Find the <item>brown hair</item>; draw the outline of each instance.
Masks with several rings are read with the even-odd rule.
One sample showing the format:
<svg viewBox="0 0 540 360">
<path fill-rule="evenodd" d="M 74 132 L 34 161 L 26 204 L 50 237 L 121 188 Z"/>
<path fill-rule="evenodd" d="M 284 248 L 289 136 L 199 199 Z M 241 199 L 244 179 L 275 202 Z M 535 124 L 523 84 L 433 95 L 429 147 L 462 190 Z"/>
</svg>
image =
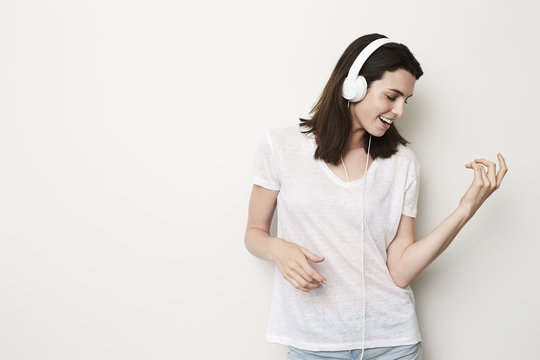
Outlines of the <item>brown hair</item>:
<svg viewBox="0 0 540 360">
<path fill-rule="evenodd" d="M 370 34 L 358 38 L 348 46 L 337 63 L 320 97 L 311 111 L 312 116 L 309 120 L 300 118 L 300 126 L 307 128 L 304 134 L 311 133 L 315 135 L 317 146 L 314 156 L 315 159 L 322 159 L 329 163 L 338 165 L 352 130 L 352 120 L 348 105 L 348 101 L 342 97 L 342 85 L 354 61 L 362 50 L 373 41 L 379 38 L 386 38 L 386 36 L 378 34 Z M 386 71 L 394 71 L 400 69 L 406 70 L 419 80 L 423 73 L 419 63 L 405 45 L 396 43 L 388 43 L 377 49 L 368 59 L 362 67 L 359 74 L 365 77 L 369 88 L 372 82 L 381 79 Z M 403 138 L 393 124 L 392 124 L 382 137 L 372 137 L 370 152 L 372 158 L 388 158 L 396 152 L 399 144 L 407 145 L 409 142 Z M 367 153 L 369 135 L 366 131 L 362 139 L 364 149 Z"/>
</svg>

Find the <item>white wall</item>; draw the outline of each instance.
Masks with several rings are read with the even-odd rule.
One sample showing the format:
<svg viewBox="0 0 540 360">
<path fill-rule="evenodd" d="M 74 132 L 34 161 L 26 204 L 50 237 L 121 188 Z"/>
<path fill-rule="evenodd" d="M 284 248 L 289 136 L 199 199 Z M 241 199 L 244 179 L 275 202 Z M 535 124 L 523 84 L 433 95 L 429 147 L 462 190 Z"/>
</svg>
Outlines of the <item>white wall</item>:
<svg viewBox="0 0 540 360">
<path fill-rule="evenodd" d="M 495 160 L 498 150 L 506 157 L 509 170 L 502 187 L 485 204 L 450 246 L 413 284 L 427 359 L 533 359 L 540 330 L 539 238 L 537 228 L 539 131 L 538 98 L 540 52 L 537 38 L 539 5 L 532 1 L 323 1 L 317 0 L 256 2 L 239 0 L 186 2 L 168 1 L 2 1 L 0 7 L 0 359 L 285 359 L 286 347 L 264 342 L 272 285 L 272 264 L 251 256 L 243 244 L 253 158 L 260 133 L 268 128 L 293 125 L 312 108 L 343 49 L 360 34 L 379 32 L 410 46 L 426 71 L 398 125 L 422 164 L 422 184 L 417 225 L 418 238 L 430 233 L 456 206 L 474 176 L 463 165 L 480 156 Z"/>
</svg>

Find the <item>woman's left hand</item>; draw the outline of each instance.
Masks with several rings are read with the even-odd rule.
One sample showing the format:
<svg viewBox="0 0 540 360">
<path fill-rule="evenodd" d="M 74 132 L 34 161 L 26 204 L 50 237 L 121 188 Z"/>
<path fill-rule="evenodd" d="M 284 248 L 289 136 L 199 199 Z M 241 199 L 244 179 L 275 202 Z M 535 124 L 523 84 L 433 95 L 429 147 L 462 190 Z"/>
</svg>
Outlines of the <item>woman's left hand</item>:
<svg viewBox="0 0 540 360">
<path fill-rule="evenodd" d="M 506 163 L 502 155 L 498 152 L 497 156 L 499 161 L 499 169 L 496 173 L 496 164 L 485 159 L 475 159 L 475 161 L 465 165 L 466 167 L 474 170 L 474 177 L 473 182 L 460 201 L 460 207 L 466 208 L 472 216 L 489 196 L 496 190 L 499 188 L 505 175 L 508 170 Z M 484 167 L 485 165 L 488 170 L 486 174 Z"/>
</svg>

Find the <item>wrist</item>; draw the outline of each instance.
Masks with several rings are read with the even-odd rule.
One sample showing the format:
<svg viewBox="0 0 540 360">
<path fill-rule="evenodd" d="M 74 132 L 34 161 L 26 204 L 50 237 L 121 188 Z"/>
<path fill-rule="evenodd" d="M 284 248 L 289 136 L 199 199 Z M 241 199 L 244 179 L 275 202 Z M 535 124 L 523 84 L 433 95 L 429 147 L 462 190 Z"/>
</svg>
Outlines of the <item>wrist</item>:
<svg viewBox="0 0 540 360">
<path fill-rule="evenodd" d="M 280 239 L 276 237 L 270 237 L 269 240 L 268 255 L 268 259 L 271 261 L 275 262 L 275 258 L 274 256 L 276 247 L 281 239 Z"/>
<path fill-rule="evenodd" d="M 475 209 L 471 206 L 460 203 L 455 212 L 461 215 L 461 217 L 466 218 L 464 219 L 468 220 L 473 216 L 477 209 Z"/>
</svg>

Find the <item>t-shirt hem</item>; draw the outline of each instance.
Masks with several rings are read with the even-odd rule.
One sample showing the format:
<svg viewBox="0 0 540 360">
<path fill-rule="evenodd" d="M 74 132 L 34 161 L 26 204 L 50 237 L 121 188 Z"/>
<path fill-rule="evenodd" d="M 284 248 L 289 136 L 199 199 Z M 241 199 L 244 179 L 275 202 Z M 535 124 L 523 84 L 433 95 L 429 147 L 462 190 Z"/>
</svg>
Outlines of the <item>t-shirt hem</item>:
<svg viewBox="0 0 540 360">
<path fill-rule="evenodd" d="M 346 343 L 320 344 L 309 343 L 272 335 L 266 335 L 266 341 L 268 342 L 291 346 L 297 348 L 310 351 L 339 351 L 361 349 L 362 347 L 362 342 Z M 421 335 L 397 339 L 380 339 L 376 341 L 365 341 L 365 348 L 389 347 L 394 346 L 413 345 L 422 341 Z"/>
<path fill-rule="evenodd" d="M 262 179 L 257 177 L 253 177 L 252 179 L 252 183 L 256 185 L 258 185 L 267 189 L 275 191 L 279 191 L 280 189 L 280 187 L 273 184 Z"/>
<path fill-rule="evenodd" d="M 417 214 L 417 211 L 411 210 L 404 210 L 403 209 L 402 214 L 405 215 L 409 217 L 416 218 Z"/>
</svg>

